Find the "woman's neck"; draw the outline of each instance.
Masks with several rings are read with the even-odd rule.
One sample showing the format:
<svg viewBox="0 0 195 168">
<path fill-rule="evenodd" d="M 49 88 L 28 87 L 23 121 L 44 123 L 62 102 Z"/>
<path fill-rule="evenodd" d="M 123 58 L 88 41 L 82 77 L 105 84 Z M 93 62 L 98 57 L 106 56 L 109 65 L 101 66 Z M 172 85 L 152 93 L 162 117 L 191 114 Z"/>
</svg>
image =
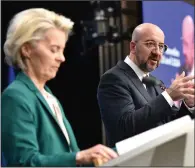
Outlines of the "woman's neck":
<svg viewBox="0 0 195 168">
<path fill-rule="evenodd" d="M 26 70 L 26 71 L 23 72 L 26 73 L 33 82 L 40 92 L 43 92 L 44 91 L 44 87 L 46 82 L 46 80 L 45 80 L 31 71 Z"/>
</svg>

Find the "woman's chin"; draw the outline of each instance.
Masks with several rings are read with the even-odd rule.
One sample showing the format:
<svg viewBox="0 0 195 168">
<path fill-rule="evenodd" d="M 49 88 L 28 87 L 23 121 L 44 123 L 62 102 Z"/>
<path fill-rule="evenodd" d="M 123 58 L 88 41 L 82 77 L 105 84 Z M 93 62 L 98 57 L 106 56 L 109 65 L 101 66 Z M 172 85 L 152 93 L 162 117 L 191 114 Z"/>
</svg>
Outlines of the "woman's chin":
<svg viewBox="0 0 195 168">
<path fill-rule="evenodd" d="M 47 80 L 50 80 L 56 77 L 57 72 L 51 72 L 51 73 L 47 75 Z"/>
</svg>

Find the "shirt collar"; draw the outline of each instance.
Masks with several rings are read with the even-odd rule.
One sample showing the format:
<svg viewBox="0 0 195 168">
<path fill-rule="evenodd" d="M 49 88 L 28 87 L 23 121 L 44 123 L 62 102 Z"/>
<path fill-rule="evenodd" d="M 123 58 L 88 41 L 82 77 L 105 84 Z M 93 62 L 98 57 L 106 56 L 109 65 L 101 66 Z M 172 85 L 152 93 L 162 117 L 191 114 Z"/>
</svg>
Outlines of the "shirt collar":
<svg viewBox="0 0 195 168">
<path fill-rule="evenodd" d="M 128 57 L 130 56 L 127 56 L 124 61 L 126 63 L 131 67 L 136 74 L 140 80 L 141 82 L 143 78 L 144 77 L 147 75 L 149 76 L 149 73 L 145 74 L 133 61 Z"/>
</svg>

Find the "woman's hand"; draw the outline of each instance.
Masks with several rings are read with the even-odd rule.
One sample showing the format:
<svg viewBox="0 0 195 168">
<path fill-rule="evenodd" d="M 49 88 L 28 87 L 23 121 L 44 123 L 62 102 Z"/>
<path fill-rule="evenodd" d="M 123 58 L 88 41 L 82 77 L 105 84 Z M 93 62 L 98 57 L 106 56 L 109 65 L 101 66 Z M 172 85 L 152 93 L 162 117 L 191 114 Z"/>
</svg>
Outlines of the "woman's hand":
<svg viewBox="0 0 195 168">
<path fill-rule="evenodd" d="M 110 148 L 100 144 L 99 144 L 95 146 L 85 150 L 81 151 L 76 154 L 76 162 L 78 165 L 83 164 L 90 164 L 98 160 L 101 160 L 102 163 L 104 163 L 108 161 L 117 157 L 118 155 L 115 151 Z"/>
</svg>

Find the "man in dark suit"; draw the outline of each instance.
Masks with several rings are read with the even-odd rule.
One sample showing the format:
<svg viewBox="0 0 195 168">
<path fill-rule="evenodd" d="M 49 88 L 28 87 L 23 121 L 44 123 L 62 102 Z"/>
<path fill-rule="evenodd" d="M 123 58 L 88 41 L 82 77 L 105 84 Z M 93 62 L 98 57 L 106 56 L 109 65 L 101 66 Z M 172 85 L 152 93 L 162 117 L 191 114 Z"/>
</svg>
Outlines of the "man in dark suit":
<svg viewBox="0 0 195 168">
<path fill-rule="evenodd" d="M 164 33 L 158 26 L 149 23 L 145 23 L 136 27 L 132 35 L 132 40 L 130 43 L 130 55 L 123 61 L 119 61 L 116 66 L 107 71 L 101 78 L 98 90 L 98 101 L 101 113 L 101 116 L 105 126 L 108 143 L 109 146 L 114 146 L 116 142 L 138 134 L 165 123 L 188 114 L 193 118 L 194 108 L 194 84 L 192 80 L 195 76 L 185 76 L 184 72 L 176 78 L 168 89 L 166 89 L 161 85 L 151 85 L 145 84 L 141 81 L 148 75 L 151 77 L 149 73 L 158 67 L 163 54 L 166 51 L 167 47 L 164 43 Z M 178 100 L 184 100 L 180 108 L 176 108 L 173 102 Z M 151 89 L 153 91 L 153 95 L 149 94 Z M 153 77 L 153 81 L 158 81 L 157 79 Z"/>
</svg>

